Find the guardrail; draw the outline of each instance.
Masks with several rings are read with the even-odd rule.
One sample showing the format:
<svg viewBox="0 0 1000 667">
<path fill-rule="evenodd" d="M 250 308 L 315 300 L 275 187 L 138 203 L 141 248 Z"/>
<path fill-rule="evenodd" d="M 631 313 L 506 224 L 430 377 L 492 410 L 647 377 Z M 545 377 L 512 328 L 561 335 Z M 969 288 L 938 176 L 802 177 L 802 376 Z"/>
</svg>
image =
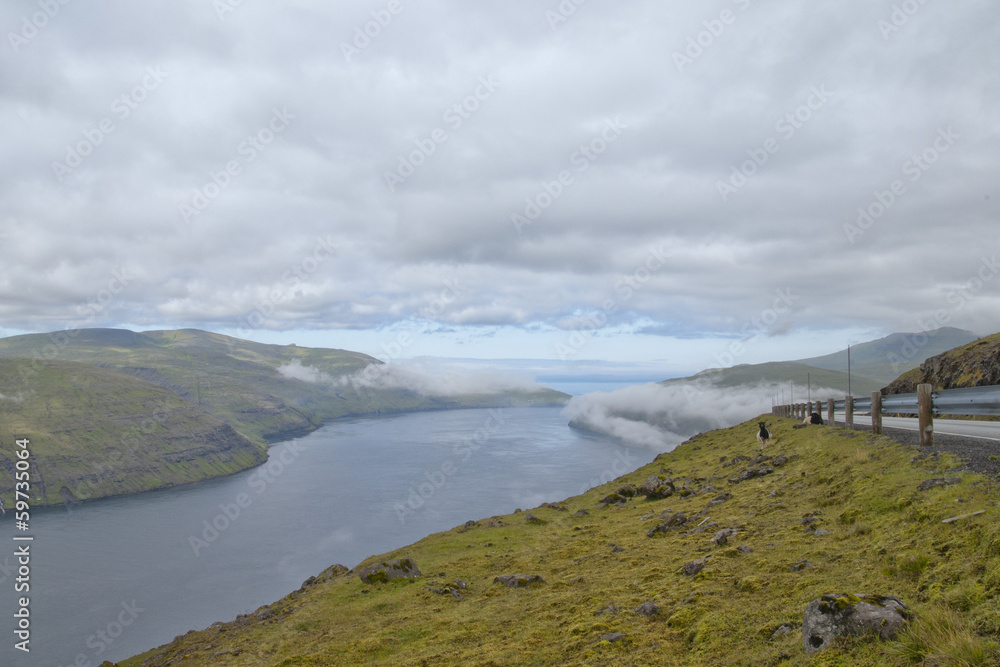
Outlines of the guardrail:
<svg viewBox="0 0 1000 667">
<path fill-rule="evenodd" d="M 943 414 L 961 416 L 1000 416 L 1000 386 L 988 386 L 934 391 L 931 384 L 920 384 L 916 393 L 882 396 L 880 392 L 873 392 L 870 398 L 857 398 L 847 395 L 844 400 L 827 399 L 828 422 L 833 423 L 835 412 L 843 411 L 847 428 L 854 427 L 854 412 L 871 412 L 873 433 L 882 434 L 882 414 L 917 414 L 921 445 L 933 445 L 933 418 Z M 777 416 L 803 419 L 814 412 L 822 413 L 820 401 L 799 404 L 775 406 L 771 412 Z"/>
</svg>

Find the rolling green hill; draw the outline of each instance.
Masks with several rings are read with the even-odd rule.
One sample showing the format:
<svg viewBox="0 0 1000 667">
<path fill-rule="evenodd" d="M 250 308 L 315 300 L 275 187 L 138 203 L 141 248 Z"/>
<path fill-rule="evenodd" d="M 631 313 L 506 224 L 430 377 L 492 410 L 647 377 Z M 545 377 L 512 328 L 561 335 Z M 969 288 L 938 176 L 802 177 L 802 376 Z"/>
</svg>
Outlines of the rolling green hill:
<svg viewBox="0 0 1000 667">
<path fill-rule="evenodd" d="M 225 423 L 159 386 L 91 365 L 57 361 L 31 362 L 21 359 L 0 359 L 0 444 L 0 465 L 6 474 L 0 475 L 0 496 L 9 508 L 14 495 L 15 440 L 28 438 L 30 455 L 32 507 L 164 488 L 234 473 L 266 461 L 265 448 L 248 440 Z"/>
</svg>

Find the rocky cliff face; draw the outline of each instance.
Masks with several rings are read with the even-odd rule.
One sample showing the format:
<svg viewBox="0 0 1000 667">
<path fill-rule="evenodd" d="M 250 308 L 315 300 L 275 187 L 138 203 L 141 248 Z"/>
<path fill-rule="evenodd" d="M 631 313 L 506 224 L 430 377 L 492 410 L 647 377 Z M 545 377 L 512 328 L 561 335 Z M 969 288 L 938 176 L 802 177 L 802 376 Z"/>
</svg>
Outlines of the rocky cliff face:
<svg viewBox="0 0 1000 667">
<path fill-rule="evenodd" d="M 918 384 L 931 384 L 937 390 L 1000 384 L 1000 334 L 996 334 L 927 359 L 919 368 L 904 374 L 880 391 L 885 395 L 915 392 Z"/>
</svg>

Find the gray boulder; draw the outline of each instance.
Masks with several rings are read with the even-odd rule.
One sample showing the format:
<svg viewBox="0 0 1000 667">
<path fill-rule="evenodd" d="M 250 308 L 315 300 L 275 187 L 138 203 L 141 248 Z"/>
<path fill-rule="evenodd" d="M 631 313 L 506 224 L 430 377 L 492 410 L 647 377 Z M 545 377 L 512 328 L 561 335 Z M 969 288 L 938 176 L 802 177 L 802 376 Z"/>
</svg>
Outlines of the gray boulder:
<svg viewBox="0 0 1000 667">
<path fill-rule="evenodd" d="M 730 483 L 735 484 L 771 474 L 774 472 L 774 467 L 763 466 L 756 468 L 751 468 L 740 472 L 737 477 L 729 479 Z"/>
<path fill-rule="evenodd" d="M 917 490 L 920 491 L 925 491 L 937 487 L 953 485 L 961 483 L 961 477 L 944 477 L 942 478 L 935 478 L 927 480 L 918 485 Z"/>
<path fill-rule="evenodd" d="M 680 569 L 684 574 L 692 577 L 698 574 L 704 567 L 709 557 L 704 557 L 687 563 Z"/>
<path fill-rule="evenodd" d="M 893 596 L 833 594 L 826 595 L 808 604 L 804 613 L 802 631 L 804 650 L 809 654 L 828 648 L 836 636 L 857 636 L 873 634 L 884 640 L 892 640 L 903 627 L 908 618 L 908 606 Z"/>
<path fill-rule="evenodd" d="M 679 512 L 671 516 L 664 522 L 652 528 L 647 531 L 647 537 L 652 537 L 658 533 L 677 529 L 684 525 L 687 521 L 687 518 L 685 514 Z"/>
<path fill-rule="evenodd" d="M 494 583 L 500 583 L 509 588 L 518 588 L 527 587 L 533 584 L 538 584 L 545 583 L 544 579 L 540 576 L 536 574 L 529 575 L 521 574 L 511 574 L 507 575 L 499 575 L 494 579 Z"/>
<path fill-rule="evenodd" d="M 412 559 L 408 558 L 402 558 L 374 564 L 358 571 L 357 574 L 364 583 L 384 583 L 390 580 L 404 578 L 408 579 L 421 576 L 421 572 Z"/>
<path fill-rule="evenodd" d="M 637 495 L 642 495 L 651 500 L 666 498 L 672 496 L 675 491 L 673 480 L 662 474 L 654 474 L 649 476 L 646 480 L 637 490 Z"/>
<path fill-rule="evenodd" d="M 649 617 L 656 615 L 659 611 L 659 607 L 657 607 L 653 601 L 647 601 L 636 607 L 635 612 L 639 615 Z"/>
<path fill-rule="evenodd" d="M 737 534 L 737 530 L 733 528 L 727 528 L 717 531 L 714 535 L 711 541 L 718 546 L 723 546 L 728 543 L 728 538 L 735 536 Z"/>
</svg>

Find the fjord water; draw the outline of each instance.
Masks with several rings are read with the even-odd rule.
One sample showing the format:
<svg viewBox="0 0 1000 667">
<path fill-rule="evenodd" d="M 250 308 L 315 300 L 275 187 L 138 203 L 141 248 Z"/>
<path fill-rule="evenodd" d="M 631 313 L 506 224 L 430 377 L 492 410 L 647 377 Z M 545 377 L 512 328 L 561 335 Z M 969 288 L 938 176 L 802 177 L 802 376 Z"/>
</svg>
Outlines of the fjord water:
<svg viewBox="0 0 1000 667">
<path fill-rule="evenodd" d="M 97 665 L 146 651 L 192 629 L 200 629 L 277 600 L 335 562 L 352 567 L 370 555 L 386 552 L 468 521 L 562 499 L 650 462 L 654 452 L 629 446 L 611 438 L 571 429 L 557 407 L 491 410 L 460 410 L 338 420 L 307 436 L 271 447 L 268 464 L 230 477 L 174 489 L 31 512 L 30 593 L 15 593 L 17 572 L 12 511 L 0 523 L 0 611 L 4 618 L 0 649 L 0 665 Z M 30 596 L 31 654 L 14 649 L 16 597 Z"/>
</svg>

